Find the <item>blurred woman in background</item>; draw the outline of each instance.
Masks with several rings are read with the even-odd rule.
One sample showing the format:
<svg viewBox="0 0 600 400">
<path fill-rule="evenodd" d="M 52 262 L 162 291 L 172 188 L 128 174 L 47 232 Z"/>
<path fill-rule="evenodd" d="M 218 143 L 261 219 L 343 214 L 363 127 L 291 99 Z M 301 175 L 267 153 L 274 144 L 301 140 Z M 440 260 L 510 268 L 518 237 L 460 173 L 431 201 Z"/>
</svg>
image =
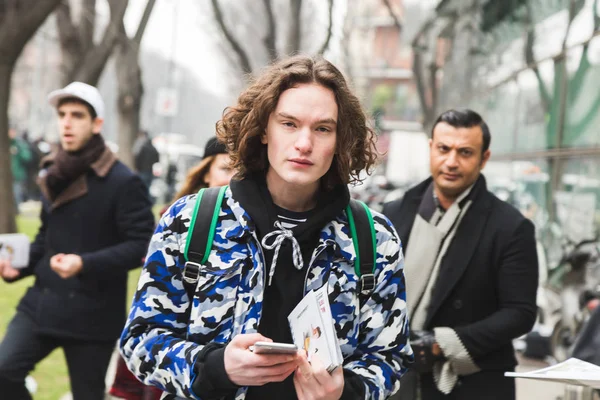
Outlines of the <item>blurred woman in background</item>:
<svg viewBox="0 0 600 400">
<path fill-rule="evenodd" d="M 234 174 L 234 170 L 230 166 L 230 159 L 225 147 L 223 144 L 217 141 L 215 136 L 206 143 L 203 157 L 201 162 L 190 170 L 182 187 L 171 201 L 174 201 L 184 196 L 198 192 L 202 188 L 204 188 L 227 185 Z"/>
<path fill-rule="evenodd" d="M 202 159 L 198 165 L 190 169 L 182 186 L 171 202 L 190 194 L 196 193 L 202 188 L 228 185 L 235 172 L 231 165 L 230 158 L 224 145 L 217 141 L 216 137 L 213 137 L 207 141 Z M 115 379 L 113 384 L 110 390 L 110 394 L 116 398 L 128 400 L 159 400 L 163 392 L 154 387 L 144 385 L 128 370 L 122 358 L 119 357 Z M 168 204 L 160 211 L 160 216 L 167 210 L 170 204 Z"/>
</svg>

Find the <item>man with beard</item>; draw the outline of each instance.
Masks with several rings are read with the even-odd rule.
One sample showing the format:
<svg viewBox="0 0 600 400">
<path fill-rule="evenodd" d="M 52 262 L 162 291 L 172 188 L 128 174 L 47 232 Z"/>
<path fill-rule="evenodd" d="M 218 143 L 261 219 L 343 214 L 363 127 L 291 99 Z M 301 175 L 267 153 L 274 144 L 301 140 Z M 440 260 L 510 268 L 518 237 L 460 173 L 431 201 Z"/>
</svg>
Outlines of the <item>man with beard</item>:
<svg viewBox="0 0 600 400">
<path fill-rule="evenodd" d="M 31 275 L 35 275 L 35 282 L 22 299 L 0 346 L 0 391 L 2 397 L 18 400 L 31 398 L 25 387 L 24 379 L 34 366 L 58 347 L 63 347 L 69 371 L 73 399 L 103 399 L 105 390 L 104 377 L 114 346 L 125 320 L 125 304 L 128 271 L 140 265 L 153 230 L 154 221 L 146 188 L 140 178 L 119 161 L 106 145 L 101 134 L 104 115 L 104 103 L 96 88 L 80 82 L 74 82 L 64 88 L 50 93 L 48 101 L 57 111 L 60 135 L 59 150 L 43 160 L 39 181 L 42 194 L 41 226 L 31 247 L 29 265 L 23 269 L 14 269 L 8 261 L 0 261 L 0 274 L 5 281 L 12 282 Z"/>
<path fill-rule="evenodd" d="M 410 315 L 411 343 L 415 353 L 414 369 L 402 379 L 399 399 L 444 400 L 460 399 L 515 400 L 515 381 L 504 377 L 504 372 L 514 370 L 516 363 L 512 340 L 530 330 L 536 318 L 536 297 L 538 267 L 533 224 L 513 207 L 497 198 L 488 191 L 482 171 L 490 157 L 489 145 L 491 138 L 489 128 L 480 115 L 471 110 L 450 110 L 440 115 L 434 124 L 430 144 L 430 161 L 431 177 L 408 191 L 402 200 L 386 204 L 383 211 L 395 226 L 406 252 L 407 301 Z M 420 398 L 416 394 L 416 386 L 420 386 Z"/>
</svg>

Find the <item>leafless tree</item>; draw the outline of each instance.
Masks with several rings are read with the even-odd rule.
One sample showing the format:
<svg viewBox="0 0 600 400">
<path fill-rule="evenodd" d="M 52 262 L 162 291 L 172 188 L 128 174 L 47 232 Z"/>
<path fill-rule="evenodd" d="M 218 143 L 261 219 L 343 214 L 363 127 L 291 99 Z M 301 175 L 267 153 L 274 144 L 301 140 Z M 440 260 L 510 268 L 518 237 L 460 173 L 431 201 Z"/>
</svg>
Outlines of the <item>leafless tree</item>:
<svg viewBox="0 0 600 400">
<path fill-rule="evenodd" d="M 116 70 L 118 89 L 119 137 L 119 159 L 128 166 L 134 167 L 132 149 L 136 136 L 140 129 L 140 112 L 143 93 L 143 86 L 139 58 L 141 41 L 156 0 L 148 0 L 143 14 L 134 36 L 129 38 L 121 21 L 119 28 L 119 34 L 116 52 Z M 117 2 L 122 0 L 111 0 Z"/>
<path fill-rule="evenodd" d="M 324 32 L 318 32 L 323 39 L 318 46 L 313 46 L 313 41 L 303 40 L 308 33 L 314 30 L 308 28 L 308 21 L 303 20 L 303 11 L 308 5 L 314 9 L 317 3 L 313 1 L 293 0 L 262 0 L 259 7 L 257 2 L 246 1 L 233 3 L 222 0 L 211 0 L 211 9 L 216 25 L 233 57 L 228 57 L 234 64 L 235 70 L 239 72 L 238 76 L 243 78 L 252 75 L 254 71 L 283 56 L 303 52 L 321 54 L 328 50 L 332 37 L 334 0 L 328 0 L 327 5 L 328 18 Z M 264 32 L 260 31 L 261 27 L 265 27 Z M 260 40 L 254 40 L 258 36 Z"/>
<path fill-rule="evenodd" d="M 593 119 L 592 117 L 600 107 L 600 94 L 596 94 L 592 101 L 588 103 L 587 109 L 578 110 L 581 116 L 578 120 L 566 122 L 567 99 L 575 99 L 581 91 L 585 76 L 588 72 L 591 65 L 588 57 L 589 41 L 585 42 L 577 70 L 573 73 L 567 74 L 566 60 L 568 51 L 567 41 L 574 19 L 585 6 L 585 0 L 569 0 L 568 15 L 568 23 L 562 42 L 561 52 L 553 58 L 553 68 L 554 82 L 551 90 L 544 80 L 538 68 L 533 49 L 537 38 L 535 34 L 535 24 L 532 17 L 533 13 L 531 2 L 526 2 L 523 21 L 525 32 L 524 58 L 526 63 L 536 76 L 541 105 L 547 117 L 546 130 L 546 141 L 550 147 L 561 147 L 565 135 L 571 135 L 571 142 L 578 135 L 585 131 L 587 126 Z M 560 179 L 563 173 L 564 161 L 555 157 L 548 160 L 550 175 L 550 184 L 547 190 L 552 193 L 560 188 L 561 184 Z M 600 30 L 600 18 L 597 13 L 599 0 L 594 0 L 592 7 L 593 23 L 593 35 Z M 546 205 L 551 221 L 556 219 L 556 210 L 550 200 Z M 549 200 L 553 196 L 547 196 Z"/>
<path fill-rule="evenodd" d="M 437 61 L 437 39 L 432 40 L 426 35 L 430 29 L 433 22 L 429 20 L 415 37 L 412 43 L 413 55 L 413 72 L 421 106 L 423 118 L 422 122 L 425 132 L 428 132 L 435 119 L 437 111 L 439 88 L 437 77 L 437 72 L 439 68 Z"/>
<path fill-rule="evenodd" d="M 118 38 L 124 15 L 128 4 L 128 0 L 109 0 L 110 10 L 110 20 L 99 42 L 95 43 L 94 39 L 96 27 L 96 0 L 82 0 L 80 16 L 76 21 L 72 13 L 71 6 L 68 0 L 63 0 L 57 10 L 57 24 L 62 54 L 63 68 L 61 81 L 64 86 L 73 81 L 81 81 L 96 86 Z"/>
<path fill-rule="evenodd" d="M 8 108 L 11 86 L 11 79 L 15 64 L 25 45 L 50 14 L 59 4 L 60 0 L 9 0 L 0 2 L 0 187 L 4 188 L 0 192 L 0 233 L 16 232 L 15 213 L 15 207 L 13 195 L 8 134 Z"/>
<path fill-rule="evenodd" d="M 391 0 L 382 0 L 382 1 L 386 8 L 388 12 L 388 13 L 393 20 L 394 21 L 394 25 L 400 32 L 402 29 L 402 24 L 393 6 L 390 1 Z"/>
<path fill-rule="evenodd" d="M 583 8 L 586 1 L 580 0 L 569 0 L 568 17 L 568 23 L 562 43 L 561 52 L 553 59 L 554 75 L 555 79 L 564 78 L 554 84 L 551 91 L 541 75 L 535 59 L 533 49 L 536 41 L 535 26 L 532 15 L 533 13 L 532 6 L 529 2 L 525 2 L 525 11 L 523 22 L 526 35 L 524 50 L 525 61 L 534 73 L 537 79 L 541 105 L 545 111 L 552 119 L 548 125 L 550 128 L 555 126 L 563 127 L 565 118 L 564 112 L 567 99 L 570 94 L 575 95 L 580 91 L 584 76 L 588 71 L 591 65 L 588 58 L 589 41 L 583 45 L 583 50 L 579 64 L 575 73 L 569 76 L 566 72 L 567 40 L 574 19 Z M 598 0 L 594 0 L 592 8 L 593 12 L 593 32 L 597 32 L 600 28 L 600 18 L 597 13 Z M 596 113 L 597 105 L 589 108 L 588 113 Z M 548 139 L 554 135 L 551 131 L 547 132 Z M 591 104 L 600 103 L 600 94 L 596 101 Z M 562 110 L 559 112 L 550 112 L 553 110 Z"/>
</svg>

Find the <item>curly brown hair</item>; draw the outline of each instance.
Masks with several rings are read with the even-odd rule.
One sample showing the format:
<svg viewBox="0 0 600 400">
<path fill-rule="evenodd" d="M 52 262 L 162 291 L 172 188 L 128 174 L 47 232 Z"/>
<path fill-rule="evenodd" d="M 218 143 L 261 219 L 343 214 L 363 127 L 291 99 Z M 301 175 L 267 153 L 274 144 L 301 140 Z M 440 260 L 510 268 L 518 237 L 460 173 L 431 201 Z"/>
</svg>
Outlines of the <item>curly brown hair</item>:
<svg viewBox="0 0 600 400">
<path fill-rule="evenodd" d="M 263 72 L 239 97 L 236 106 L 226 108 L 221 119 L 216 124 L 217 135 L 220 141 L 226 144 L 233 166 L 238 172 L 238 178 L 246 177 L 255 172 L 266 172 L 268 167 L 267 146 L 261 142 L 261 136 L 265 133 L 269 117 L 276 108 L 280 96 L 284 91 L 301 84 L 316 83 L 330 89 L 334 93 L 338 108 L 336 150 L 332 165 L 323 178 L 323 182 L 328 188 L 341 183 L 346 184 L 360 181 L 359 174 L 362 170 L 370 170 L 376 160 L 374 131 L 367 125 L 367 119 L 358 99 L 352 92 L 341 72 L 332 64 L 323 58 L 299 55 L 280 60 L 267 67 Z"/>
</svg>

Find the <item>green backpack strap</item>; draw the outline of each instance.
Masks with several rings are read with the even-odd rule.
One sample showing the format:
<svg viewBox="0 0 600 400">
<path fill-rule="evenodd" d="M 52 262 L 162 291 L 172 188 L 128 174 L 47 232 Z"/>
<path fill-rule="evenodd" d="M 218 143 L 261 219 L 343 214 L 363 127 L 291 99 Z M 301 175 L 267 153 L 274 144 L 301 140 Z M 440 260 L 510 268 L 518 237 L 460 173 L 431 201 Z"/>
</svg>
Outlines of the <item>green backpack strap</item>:
<svg viewBox="0 0 600 400">
<path fill-rule="evenodd" d="M 361 282 L 360 293 L 363 297 L 368 297 L 374 289 L 375 283 L 375 278 L 374 274 L 376 265 L 376 236 L 373 218 L 369 208 L 365 203 L 357 200 L 351 199 L 346 209 L 348 217 L 350 230 L 356 255 L 355 262 L 355 271 Z"/>
<path fill-rule="evenodd" d="M 183 281 L 189 298 L 192 298 L 198 278 L 201 265 L 205 264 L 207 260 L 211 250 L 219 214 L 224 196 L 227 186 L 222 187 L 204 188 L 199 190 L 191 221 L 188 230 L 187 239 L 184 253 L 184 257 L 186 261 L 183 273 Z"/>
</svg>

